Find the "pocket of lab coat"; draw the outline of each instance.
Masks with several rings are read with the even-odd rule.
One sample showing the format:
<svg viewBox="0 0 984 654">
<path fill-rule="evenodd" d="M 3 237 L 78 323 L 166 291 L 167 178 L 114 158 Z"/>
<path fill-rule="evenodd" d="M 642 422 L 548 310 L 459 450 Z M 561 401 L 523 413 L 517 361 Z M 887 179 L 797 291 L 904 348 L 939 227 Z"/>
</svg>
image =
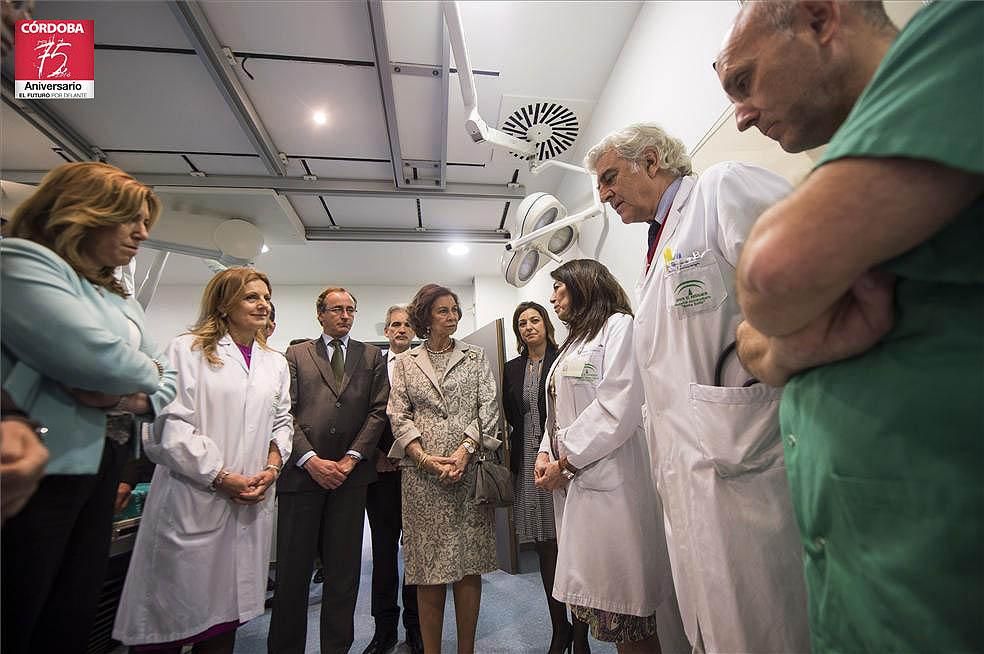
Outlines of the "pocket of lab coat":
<svg viewBox="0 0 984 654">
<path fill-rule="evenodd" d="M 607 456 L 585 467 L 577 474 L 572 482 L 587 490 L 602 491 L 609 491 L 620 487 L 624 482 L 624 476 L 621 469 L 613 456 Z"/>
<path fill-rule="evenodd" d="M 783 465 L 783 453 L 778 420 L 778 407 L 782 390 L 761 383 L 746 387 L 719 387 L 692 383 L 688 386 L 694 433 L 704 458 L 711 462 L 720 477 L 726 478 L 759 471 Z"/>
<path fill-rule="evenodd" d="M 714 253 L 707 251 L 694 265 L 677 270 L 667 271 L 664 282 L 664 290 L 666 297 L 666 305 L 675 319 L 682 320 L 692 316 L 714 311 L 723 305 L 728 296 L 727 286 Z"/>
<path fill-rule="evenodd" d="M 171 486 L 170 500 L 169 504 L 171 512 L 169 521 L 178 536 L 199 536 L 213 532 L 223 527 L 229 512 L 229 500 L 217 493 L 201 490 L 176 478 L 171 478 L 169 482 Z"/>
</svg>

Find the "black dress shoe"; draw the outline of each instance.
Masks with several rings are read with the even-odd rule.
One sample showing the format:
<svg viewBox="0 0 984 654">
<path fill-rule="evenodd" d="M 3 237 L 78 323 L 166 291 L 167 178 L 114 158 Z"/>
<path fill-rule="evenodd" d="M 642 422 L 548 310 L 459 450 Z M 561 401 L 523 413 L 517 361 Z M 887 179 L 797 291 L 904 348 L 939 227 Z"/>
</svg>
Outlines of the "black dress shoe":
<svg viewBox="0 0 984 654">
<path fill-rule="evenodd" d="M 410 650 L 411 654 L 424 654 L 424 645 L 419 630 L 408 630 L 407 632 L 406 643 Z"/>
<path fill-rule="evenodd" d="M 376 633 L 362 654 L 387 654 L 394 649 L 398 641 L 396 632 Z"/>
<path fill-rule="evenodd" d="M 316 584 L 324 583 L 324 572 L 323 568 L 318 567 L 313 576 L 312 582 Z"/>
</svg>

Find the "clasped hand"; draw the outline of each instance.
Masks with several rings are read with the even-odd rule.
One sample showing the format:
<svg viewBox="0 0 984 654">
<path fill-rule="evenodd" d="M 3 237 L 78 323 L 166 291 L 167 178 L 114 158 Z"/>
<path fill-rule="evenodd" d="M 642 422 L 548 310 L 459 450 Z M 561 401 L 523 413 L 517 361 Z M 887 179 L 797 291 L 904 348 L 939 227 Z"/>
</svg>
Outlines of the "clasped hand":
<svg viewBox="0 0 984 654">
<path fill-rule="evenodd" d="M 561 473 L 560 464 L 556 461 L 550 461 L 548 453 L 542 452 L 537 456 L 534 468 L 534 483 L 536 487 L 550 491 L 563 488 L 568 484 L 568 479 Z"/>
<path fill-rule="evenodd" d="M 275 483 L 277 476 L 272 469 L 265 469 L 250 477 L 236 473 L 230 473 L 224 477 L 218 489 L 233 502 L 239 504 L 257 504 L 265 499 L 265 492 Z"/>
<path fill-rule="evenodd" d="M 464 448 L 460 448 L 449 457 L 430 455 L 423 466 L 425 471 L 438 477 L 439 481 L 446 485 L 451 485 L 461 481 L 470 458 L 470 456 Z"/>
<path fill-rule="evenodd" d="M 313 456 L 304 463 L 304 467 L 314 481 L 324 488 L 330 490 L 336 489 L 343 484 L 354 467 L 354 462 L 350 457 L 346 457 L 339 461 L 321 458 L 317 456 Z"/>
</svg>

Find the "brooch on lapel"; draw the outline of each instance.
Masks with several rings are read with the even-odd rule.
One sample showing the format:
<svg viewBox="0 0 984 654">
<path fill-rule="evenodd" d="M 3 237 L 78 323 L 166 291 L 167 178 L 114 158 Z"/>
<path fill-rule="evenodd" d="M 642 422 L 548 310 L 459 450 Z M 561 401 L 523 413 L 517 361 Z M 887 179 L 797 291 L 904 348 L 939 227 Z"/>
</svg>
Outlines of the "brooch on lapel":
<svg viewBox="0 0 984 654">
<path fill-rule="evenodd" d="M 477 358 L 477 356 L 474 350 L 469 350 L 468 352 L 468 356 L 471 361 L 475 361 Z"/>
</svg>

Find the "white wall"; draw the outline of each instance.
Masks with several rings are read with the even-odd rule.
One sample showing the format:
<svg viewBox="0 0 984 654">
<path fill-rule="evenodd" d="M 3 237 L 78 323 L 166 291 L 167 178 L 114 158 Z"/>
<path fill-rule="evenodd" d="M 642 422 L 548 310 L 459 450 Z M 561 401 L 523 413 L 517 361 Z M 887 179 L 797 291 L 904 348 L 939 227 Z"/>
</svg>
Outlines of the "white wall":
<svg viewBox="0 0 984 654">
<path fill-rule="evenodd" d="M 269 342 L 273 348 L 283 351 L 292 339 L 315 337 L 322 331 L 315 314 L 315 300 L 324 287 L 304 285 L 282 285 L 274 287 L 273 300 L 277 310 L 277 330 Z M 159 343 L 165 344 L 188 327 L 196 318 L 203 287 L 191 285 L 161 285 L 147 312 L 150 335 Z M 408 303 L 418 289 L 414 287 L 392 286 L 354 286 L 348 287 L 358 300 L 358 313 L 351 332 L 353 338 L 363 341 L 386 341 L 381 331 L 386 309 L 391 305 Z M 475 330 L 474 312 L 468 309 L 474 305 L 474 290 L 470 287 L 451 287 L 460 297 L 463 314 L 458 334 L 465 335 Z"/>
<path fill-rule="evenodd" d="M 512 316 L 516 306 L 520 301 L 517 289 L 508 284 L 500 274 L 495 276 L 475 276 L 474 281 L 474 295 L 476 299 L 475 312 L 475 323 L 477 329 L 502 317 L 505 339 L 505 351 L 506 361 L 518 355 L 516 348 L 511 326 Z"/>
<path fill-rule="evenodd" d="M 609 132 L 632 122 L 654 121 L 693 149 L 729 104 L 711 67 L 728 27 L 740 7 L 735 1 L 712 2 L 649 2 L 644 5 L 626 41 L 585 131 L 578 139 L 571 161 L 579 161 L 589 149 Z M 623 225 L 616 214 L 609 211 L 610 229 L 598 259 L 607 265 L 631 296 L 645 256 L 647 225 Z M 567 173 L 559 188 L 558 195 L 572 213 L 590 204 L 590 190 L 582 174 Z M 581 224 L 580 253 L 576 247 L 564 258 L 593 257 L 603 225 L 597 218 Z M 551 280 L 547 271 L 555 267 L 551 265 L 540 271 L 522 292 L 522 296 L 539 301 L 548 297 Z"/>
</svg>

